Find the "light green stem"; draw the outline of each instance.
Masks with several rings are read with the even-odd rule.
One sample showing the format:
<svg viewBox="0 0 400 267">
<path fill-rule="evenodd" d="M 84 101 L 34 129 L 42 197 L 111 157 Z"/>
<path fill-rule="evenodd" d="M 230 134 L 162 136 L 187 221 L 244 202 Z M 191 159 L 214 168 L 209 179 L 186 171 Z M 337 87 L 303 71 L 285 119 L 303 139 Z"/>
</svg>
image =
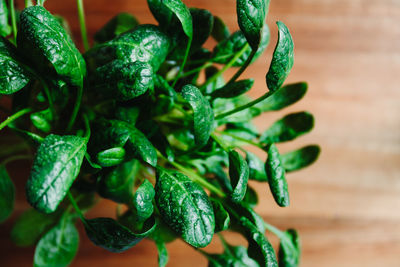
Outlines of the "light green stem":
<svg viewBox="0 0 400 267">
<path fill-rule="evenodd" d="M 239 141 L 245 142 L 254 146 L 261 148 L 263 148 L 263 146 L 250 140 L 245 139 L 245 138 L 240 137 L 230 133 L 221 131 L 215 131 L 215 133 L 218 133 L 224 135 L 229 136 Z"/>
<path fill-rule="evenodd" d="M 86 52 L 89 48 L 89 44 L 88 39 L 86 26 L 85 19 L 84 9 L 83 0 L 77 0 L 77 5 L 79 18 L 81 33 L 84 49 Z"/>
<path fill-rule="evenodd" d="M 266 229 L 274 234 L 281 239 L 284 238 L 285 238 L 284 233 L 280 230 L 274 226 L 265 222 L 264 221 L 264 225 Z"/>
<path fill-rule="evenodd" d="M 14 161 L 28 159 L 32 159 L 32 155 L 17 155 L 10 157 L 4 160 L 0 165 L 6 165 L 11 162 Z"/>
<path fill-rule="evenodd" d="M 211 62 L 206 62 L 206 63 L 199 67 L 192 70 L 186 72 L 181 75 L 180 78 L 186 77 L 196 73 L 206 68 L 211 66 L 212 65 L 214 64 Z"/>
<path fill-rule="evenodd" d="M 14 0 L 10 0 L 9 3 L 10 12 L 12 25 L 14 41 L 15 45 L 17 41 L 17 27 L 16 16 L 15 11 Z"/>
<path fill-rule="evenodd" d="M 179 72 L 174 81 L 172 84 L 172 87 L 176 87 L 175 86 L 182 73 L 184 68 L 189 55 L 190 50 L 192 41 L 192 38 L 189 38 L 187 47 L 186 48 L 185 55 L 182 63 L 180 67 Z"/>
<path fill-rule="evenodd" d="M 69 190 L 67 194 L 71 203 L 78 215 L 82 222 L 83 223 L 86 225 L 87 225 L 87 223 L 82 211 L 81 210 L 77 204 L 75 200 Z"/>
<path fill-rule="evenodd" d="M 81 84 L 78 88 L 76 101 L 74 106 L 73 111 L 71 115 L 71 117 L 67 127 L 67 131 L 70 131 L 72 128 L 73 124 L 74 124 L 79 111 L 82 99 L 83 91 L 83 84 Z"/>
<path fill-rule="evenodd" d="M 211 136 L 214 140 L 215 141 L 219 144 L 224 151 L 229 152 L 230 149 L 229 148 L 225 143 L 223 140 L 221 140 L 218 136 L 213 133 L 211 133 Z"/>
<path fill-rule="evenodd" d="M 33 111 L 32 108 L 27 108 L 23 109 L 10 116 L 4 121 L 0 124 L 0 130 L 1 130 L 9 124 L 20 117 L 24 115 Z"/>
<path fill-rule="evenodd" d="M 252 50 L 251 54 L 249 56 L 246 61 L 241 67 L 228 82 L 227 84 L 229 84 L 235 82 L 238 77 L 239 79 L 239 77 L 244 71 L 251 63 L 257 51 L 258 50 Z"/>
</svg>

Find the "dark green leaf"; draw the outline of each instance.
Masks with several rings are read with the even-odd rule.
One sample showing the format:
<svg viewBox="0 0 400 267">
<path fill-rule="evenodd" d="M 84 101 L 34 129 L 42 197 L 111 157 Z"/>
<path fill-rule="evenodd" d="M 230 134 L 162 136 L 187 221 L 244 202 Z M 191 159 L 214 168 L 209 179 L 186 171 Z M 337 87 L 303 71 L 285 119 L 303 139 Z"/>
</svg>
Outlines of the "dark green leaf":
<svg viewBox="0 0 400 267">
<path fill-rule="evenodd" d="M 214 21 L 213 28 L 211 34 L 212 37 L 218 42 L 220 42 L 228 38 L 229 38 L 230 34 L 229 28 L 228 28 L 222 20 L 222 19 L 217 16 L 214 16 Z"/>
<path fill-rule="evenodd" d="M 260 137 L 260 141 L 264 143 L 276 143 L 288 141 L 292 140 L 302 135 L 311 131 L 314 126 L 314 118 L 311 113 L 305 112 L 299 112 L 287 115 L 281 119 L 273 123 L 273 125 L 266 130 Z"/>
<path fill-rule="evenodd" d="M 195 247 L 205 247 L 210 243 L 214 232 L 215 224 L 215 220 L 212 206 L 208 197 L 202 187 L 192 181 L 186 176 L 180 173 L 157 168 L 156 197 L 156 203 L 164 221 L 173 229 L 178 233 L 182 235 L 183 240 Z"/>
<path fill-rule="evenodd" d="M 251 206 L 247 203 L 242 201 L 243 202 L 237 203 L 229 202 L 225 202 L 225 204 L 231 213 L 234 212 L 231 217 L 234 217 L 239 215 L 240 217 L 244 217 L 251 221 L 257 228 L 261 233 L 265 233 L 265 227 L 263 218 L 255 212 Z"/>
<path fill-rule="evenodd" d="M 281 156 L 282 162 L 283 165 L 286 171 L 289 172 L 301 169 L 306 167 L 310 165 L 315 162 L 318 158 L 320 153 L 320 147 L 317 145 L 310 145 L 303 147 L 300 149 L 296 150 L 286 153 Z"/>
<path fill-rule="evenodd" d="M 193 109 L 194 113 L 194 132 L 195 140 L 196 144 L 201 146 L 207 143 L 211 133 L 213 129 L 214 120 L 214 116 L 213 111 L 209 103 L 198 88 L 192 85 L 188 84 L 182 88 L 182 97 L 190 104 Z"/>
<path fill-rule="evenodd" d="M 6 0 L 0 0 L 0 36 L 6 37 L 7 36 L 12 32 L 12 29 L 8 22 L 9 11 L 6 2 Z"/>
<path fill-rule="evenodd" d="M 173 12 L 170 9 L 170 8 L 165 5 L 164 5 L 162 0 L 147 0 L 147 1 L 149 8 L 155 19 L 159 22 L 159 26 L 163 28 L 163 29 L 167 29 L 171 24 L 172 21 L 175 16 Z"/>
<path fill-rule="evenodd" d="M 51 123 L 53 120 L 53 115 L 50 109 L 47 109 L 45 110 L 33 113 L 30 114 L 30 118 L 32 122 L 33 125 L 38 129 L 42 131 L 47 133 L 48 132 L 51 130 Z"/>
<path fill-rule="evenodd" d="M 135 17 L 128 13 L 119 13 L 110 20 L 98 31 L 96 33 L 94 36 L 95 41 L 100 43 L 108 41 L 113 39 L 117 36 L 134 28 L 139 25 L 138 21 Z"/>
<path fill-rule="evenodd" d="M 229 151 L 229 175 L 231 182 L 232 187 L 232 191 L 230 194 L 230 198 L 235 202 L 240 202 L 244 198 L 247 188 L 247 184 L 249 176 L 249 168 L 247 163 L 239 153 L 233 150 Z"/>
<path fill-rule="evenodd" d="M 281 236 L 281 241 L 279 249 L 278 257 L 279 261 L 279 266 L 286 267 L 297 267 L 299 264 L 301 253 L 301 248 L 300 239 L 296 230 L 292 229 L 289 229 L 283 233 L 284 237 L 283 239 Z"/>
<path fill-rule="evenodd" d="M 231 98 L 239 96 L 245 93 L 251 89 L 254 83 L 254 79 L 244 79 L 246 80 L 242 80 L 227 84 L 221 88 L 217 89 L 211 93 L 211 97 L 214 98 Z"/>
<path fill-rule="evenodd" d="M 120 105 L 116 107 L 115 116 L 118 120 L 124 121 L 132 125 L 135 125 L 140 112 L 139 107 L 135 106 L 131 107 L 132 106 L 124 106 Z"/>
<path fill-rule="evenodd" d="M 215 217 L 215 232 L 218 232 L 226 230 L 229 228 L 230 221 L 230 217 L 228 212 L 225 209 L 221 203 L 216 199 L 211 199 L 211 202 L 212 204 Z"/>
<path fill-rule="evenodd" d="M 220 88 L 224 86 L 225 85 L 225 81 L 223 75 L 219 75 L 216 80 L 209 84 L 208 84 L 204 90 L 204 91 L 206 94 L 210 94 L 218 88 Z M 205 72 L 206 78 L 206 80 L 213 76 L 215 74 L 220 70 L 214 66 L 212 66 L 207 68 L 206 68 Z"/>
<path fill-rule="evenodd" d="M 265 164 L 265 168 L 268 179 L 270 189 L 275 200 L 278 205 L 282 207 L 286 207 L 289 206 L 289 195 L 287 182 L 285 176 L 285 170 L 278 150 L 275 144 L 270 144 L 267 149 L 268 156 L 267 160 Z"/>
<path fill-rule="evenodd" d="M 75 256 L 78 250 L 79 240 L 79 235 L 77 230 L 71 219 L 64 217 L 59 223 L 41 238 L 36 247 L 34 257 L 34 267 L 42 267 L 67 266 L 71 263 Z"/>
<path fill-rule="evenodd" d="M 145 179 L 141 185 L 138 188 L 133 196 L 133 205 L 135 209 L 135 214 L 139 222 L 142 222 L 146 220 L 152 215 L 154 210 L 153 203 L 153 199 L 155 195 L 155 191 L 152 184 L 147 180 Z"/>
<path fill-rule="evenodd" d="M 270 66 L 269 70 L 266 76 L 267 85 L 270 91 L 275 91 L 279 89 L 282 85 L 286 79 L 290 72 L 293 65 L 294 57 L 294 46 L 292 38 L 288 29 L 282 22 L 278 21 L 277 23 L 279 31 L 278 41 L 274 51 L 273 57 Z"/>
<path fill-rule="evenodd" d="M 147 236 L 154 230 L 156 225 L 154 219 L 152 224 L 146 229 L 141 233 L 134 233 L 126 227 L 120 224 L 116 221 L 110 218 L 97 218 L 93 219 L 85 220 L 85 229 L 86 233 L 89 238 L 94 244 L 112 252 L 122 252 L 134 246 Z"/>
<path fill-rule="evenodd" d="M 24 9 L 21 13 L 17 39 L 18 47 L 36 68 L 44 73 L 49 72 L 49 63 L 53 66 L 56 73 L 71 84 L 78 86 L 82 86 L 84 78 L 86 74 L 86 66 L 83 58 L 71 39 L 55 17 L 50 14 L 43 6 L 32 6 Z"/>
<path fill-rule="evenodd" d="M 193 38 L 193 27 L 191 14 L 189 10 L 184 3 L 180 0 L 162 0 L 161 2 L 166 6 L 176 15 L 180 22 L 181 22 L 184 33 L 188 36 L 189 40 Z"/>
<path fill-rule="evenodd" d="M 259 45 L 261 41 L 262 29 L 265 23 L 266 15 L 268 12 L 269 0 L 236 0 L 237 8 L 238 23 L 240 28 L 253 50 L 257 50 Z"/>
<path fill-rule="evenodd" d="M 125 150 L 121 147 L 116 147 L 105 150 L 104 150 L 98 153 L 96 157 L 97 158 L 97 162 L 103 167 L 109 167 L 117 165 L 121 163 L 122 163 L 125 158 Z"/>
<path fill-rule="evenodd" d="M 0 223 L 4 222 L 11 214 L 13 210 L 14 206 L 15 198 L 15 188 L 13 183 L 8 174 L 5 166 L 4 165 L 0 165 Z"/>
<path fill-rule="evenodd" d="M 248 186 L 245 196 L 243 199 L 243 202 L 248 204 L 251 207 L 255 207 L 258 203 L 258 197 L 257 193 L 252 187 Z"/>
<path fill-rule="evenodd" d="M 246 248 L 242 246 L 233 246 L 227 245 L 223 254 L 208 254 L 207 257 L 209 261 L 208 267 L 259 267 L 258 263 L 248 256 L 248 252 Z"/>
<path fill-rule="evenodd" d="M 39 147 L 33 165 L 31 173 L 26 185 L 26 192 L 28 201 L 33 207 L 42 212 L 47 213 L 54 212 L 59 204 L 64 198 L 76 177 L 78 176 L 80 169 L 86 150 L 86 139 L 75 136 L 60 136 L 51 134 L 46 137 Z"/>
<path fill-rule="evenodd" d="M 307 83 L 303 82 L 298 82 L 300 83 L 295 83 L 286 85 L 282 87 L 276 91 L 266 99 L 255 106 L 264 111 L 279 110 L 284 108 L 300 100 L 305 94 L 307 90 Z"/>
<path fill-rule="evenodd" d="M 213 16 L 208 10 L 195 8 L 190 8 L 190 12 L 192 17 L 193 23 L 193 38 L 191 51 L 195 51 L 202 47 L 203 43 L 204 44 L 211 34 L 212 28 L 213 30 L 214 18 Z"/>
<path fill-rule="evenodd" d="M 250 180 L 254 180 L 264 182 L 268 181 L 265 170 L 264 162 L 251 152 L 246 151 L 246 160 L 248 164 L 249 168 L 249 178 Z"/>
<path fill-rule="evenodd" d="M 27 246 L 31 246 L 35 244 L 43 233 L 47 232 L 56 222 L 59 216 L 59 213 L 45 214 L 39 212 L 34 209 L 29 209 L 21 214 L 16 221 L 11 231 L 11 238 L 14 243 L 18 246 L 24 247 Z"/>
<path fill-rule="evenodd" d="M 16 49 L 11 43 L 4 38 L 0 36 L 0 95 L 4 94 L 7 95 L 12 94 L 18 91 L 26 86 L 30 80 L 28 72 L 26 71 L 17 58 L 17 54 Z"/>
</svg>

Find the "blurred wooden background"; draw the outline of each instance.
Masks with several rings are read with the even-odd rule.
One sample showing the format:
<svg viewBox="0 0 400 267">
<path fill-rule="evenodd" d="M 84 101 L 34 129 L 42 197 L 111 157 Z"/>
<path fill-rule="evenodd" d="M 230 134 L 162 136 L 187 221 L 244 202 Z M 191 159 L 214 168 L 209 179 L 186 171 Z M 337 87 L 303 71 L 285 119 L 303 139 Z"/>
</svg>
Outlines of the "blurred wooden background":
<svg viewBox="0 0 400 267">
<path fill-rule="evenodd" d="M 257 189 L 261 197 L 258 210 L 265 219 L 282 229 L 290 227 L 298 229 L 302 238 L 303 250 L 301 267 L 400 266 L 400 52 L 400 0 L 272 0 L 268 22 L 271 28 L 272 37 L 269 49 L 243 76 L 256 78 L 255 88 L 250 92 L 252 96 L 261 95 L 266 90 L 265 79 L 277 34 L 274 22 L 281 19 L 291 30 L 295 44 L 295 65 L 287 82 L 306 80 L 309 84 L 309 90 L 305 99 L 282 112 L 268 113 L 256 120 L 260 129 L 265 129 L 274 120 L 291 111 L 309 110 L 316 116 L 316 126 L 313 132 L 293 142 L 278 146 L 282 152 L 311 143 L 319 143 L 322 147 L 322 154 L 318 163 L 307 169 L 288 175 L 291 198 L 291 207 L 282 209 L 275 205 L 266 186 L 259 183 Z M 157 253 L 154 243 L 145 241 L 123 254 L 113 254 L 92 245 L 85 236 L 81 235 L 80 250 L 72 266 L 120 266 L 156 266 Z M 88 29 L 90 36 L 111 17 L 121 11 L 132 12 L 143 23 L 154 23 L 144 0 L 85 0 Z M 33 249 L 16 248 L 9 239 L 8 234 L 15 216 L 26 208 L 24 194 L 19 193 L 16 211 L 10 221 L 2 226 L 0 232 L 0 266 L 32 266 Z M 237 29 L 234 0 L 185 0 L 186 5 L 208 9 L 225 20 L 232 30 Z M 206 260 L 183 242 L 178 241 L 168 245 L 170 260 L 169 266 L 206 266 Z M 47 0 L 46 7 L 52 12 L 65 16 L 70 23 L 77 42 L 80 42 L 75 0 Z M 104 201 L 102 206 L 95 209 L 88 217 L 101 215 L 114 216 L 114 211 L 109 202 Z M 26 179 L 18 170 L 13 170 L 13 178 L 22 189 Z M 212 251 L 222 250 L 216 238 L 207 250 Z M 238 244 L 244 241 L 236 235 L 228 234 L 227 239 Z M 276 239 L 271 237 L 272 242 L 276 245 Z"/>
</svg>

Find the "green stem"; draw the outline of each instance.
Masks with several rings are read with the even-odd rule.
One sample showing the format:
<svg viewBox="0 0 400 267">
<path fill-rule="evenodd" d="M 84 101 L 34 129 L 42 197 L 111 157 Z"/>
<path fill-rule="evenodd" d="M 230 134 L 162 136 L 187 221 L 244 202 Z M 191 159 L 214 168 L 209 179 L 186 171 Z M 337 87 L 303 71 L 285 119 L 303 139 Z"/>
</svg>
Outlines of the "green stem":
<svg viewBox="0 0 400 267">
<path fill-rule="evenodd" d="M 266 229 L 274 234 L 281 239 L 284 238 L 285 238 L 284 233 L 280 230 L 274 226 L 265 222 L 264 221 L 264 225 Z"/>
<path fill-rule="evenodd" d="M 10 116 L 4 121 L 0 124 L 0 130 L 1 130 L 9 124 L 20 117 L 24 115 L 33 111 L 32 108 L 27 108 L 23 109 Z"/>
<path fill-rule="evenodd" d="M 82 84 L 78 87 L 77 96 L 77 97 L 70 120 L 67 127 L 67 131 L 70 131 L 75 121 L 79 111 L 82 99 L 83 91 L 83 84 Z"/>
<path fill-rule="evenodd" d="M 173 83 L 172 82 L 172 87 L 176 87 L 175 86 L 182 73 L 186 63 L 187 59 L 189 55 L 190 50 L 192 41 L 192 38 L 189 38 L 187 47 L 186 48 L 185 55 L 182 64 L 181 63 L 180 69 L 177 76 L 176 77 Z"/>
<path fill-rule="evenodd" d="M 32 6 L 33 4 L 31 0 L 25 0 L 25 8 Z"/>
<path fill-rule="evenodd" d="M 234 75 L 227 83 L 228 84 L 235 82 L 238 77 L 239 79 L 239 77 L 244 71 L 251 63 L 257 51 L 258 50 L 252 50 L 251 54 L 249 56 L 246 61 Z"/>
<path fill-rule="evenodd" d="M 241 137 L 237 136 L 233 134 L 221 131 L 215 131 L 215 133 L 218 133 L 224 135 L 229 136 L 239 141 L 245 142 L 252 145 L 260 148 L 264 148 L 265 147 L 261 145 L 250 140 L 245 139 Z"/>
<path fill-rule="evenodd" d="M 28 159 L 32 159 L 32 156 L 30 155 L 17 155 L 13 156 L 4 160 L 0 165 L 6 165 L 11 162 L 13 161 L 20 160 Z"/>
<path fill-rule="evenodd" d="M 86 133 L 85 134 L 84 138 L 88 141 L 90 137 L 91 133 L 90 125 L 89 120 L 86 114 L 83 114 L 83 118 L 85 126 Z"/>
<path fill-rule="evenodd" d="M 211 133 L 211 136 L 214 140 L 215 141 L 219 144 L 224 151 L 229 152 L 230 149 L 229 148 L 222 139 L 221 139 L 216 135 L 214 134 L 216 133 Z"/>
<path fill-rule="evenodd" d="M 238 59 L 239 58 L 245 53 L 249 46 L 248 42 L 226 65 L 203 84 L 200 88 L 200 89 L 204 89 L 205 87 L 213 82 L 235 63 Z"/>
<path fill-rule="evenodd" d="M 54 119 L 56 119 L 56 114 L 52 97 L 51 96 L 49 88 L 47 84 L 44 79 L 43 79 L 38 75 L 34 74 L 38 80 L 39 80 L 43 87 L 43 90 L 48 100 L 50 110 L 52 114 Z"/>
<path fill-rule="evenodd" d="M 21 143 L 13 144 L 9 147 L 2 147 L 1 151 L 0 152 L 0 158 L 13 154 L 24 151 L 28 151 L 30 147 L 24 142 Z M 2 146 L 4 146 L 3 144 Z"/>
<path fill-rule="evenodd" d="M 77 5 L 79 18 L 81 33 L 84 49 L 86 51 L 90 48 L 89 45 L 87 34 L 87 32 L 85 20 L 84 8 L 83 4 L 83 0 L 77 0 Z"/>
<path fill-rule="evenodd" d="M 267 92 L 267 93 L 257 99 L 254 100 L 244 105 L 240 106 L 236 108 L 216 116 L 215 119 L 218 120 L 231 115 L 235 113 L 239 112 L 255 105 L 269 97 L 271 94 L 272 96 L 272 92 Z"/>
<path fill-rule="evenodd" d="M 14 42 L 16 45 L 17 37 L 17 27 L 16 16 L 15 11 L 14 0 L 9 0 L 9 3 L 11 18 L 13 32 Z"/>
<path fill-rule="evenodd" d="M 211 62 L 206 62 L 206 63 L 199 67 L 186 72 L 181 75 L 180 78 L 186 77 L 196 73 L 206 68 L 211 66 L 212 65 L 214 64 Z"/>
<path fill-rule="evenodd" d="M 75 200 L 70 192 L 69 190 L 67 194 L 71 203 L 78 215 L 81 220 L 84 224 L 87 224 L 86 219 L 84 217 L 83 213 L 77 204 Z"/>
</svg>

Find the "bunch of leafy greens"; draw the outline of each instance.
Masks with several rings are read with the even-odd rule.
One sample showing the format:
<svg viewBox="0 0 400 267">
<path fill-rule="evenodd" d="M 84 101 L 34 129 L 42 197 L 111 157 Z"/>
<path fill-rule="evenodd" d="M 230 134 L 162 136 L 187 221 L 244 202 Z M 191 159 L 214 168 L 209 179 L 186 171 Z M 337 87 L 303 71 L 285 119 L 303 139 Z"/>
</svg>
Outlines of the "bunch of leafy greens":
<svg viewBox="0 0 400 267">
<path fill-rule="evenodd" d="M 33 266 L 67 266 L 77 253 L 79 237 L 75 224 L 78 217 L 83 224 L 88 238 L 96 245 L 113 252 L 121 252 L 129 249 L 145 238 L 153 239 L 159 249 L 159 266 L 165 266 L 168 260 L 167 243 L 179 237 L 195 248 L 207 247 L 215 233 L 229 230 L 242 234 L 248 241 L 248 247 L 230 245 L 221 237 L 224 248 L 223 254 L 211 254 L 198 250 L 209 259 L 209 266 L 279 266 L 298 266 L 300 254 L 300 242 L 296 230 L 281 231 L 267 223 L 253 210 L 258 200 L 255 190 L 248 185 L 249 179 L 268 184 L 277 205 L 284 207 L 289 205 L 288 185 L 285 174 L 305 167 L 317 160 L 320 150 L 315 144 L 281 155 L 275 144 L 292 140 L 310 131 L 314 123 L 313 116 L 307 112 L 292 113 L 275 122 L 264 132 L 260 133 L 251 120 L 264 112 L 279 110 L 300 100 L 308 90 L 305 82 L 283 85 L 293 65 L 293 40 L 286 25 L 277 21 L 279 36 L 266 77 L 267 93 L 254 100 L 244 94 L 253 87 L 254 79 L 237 80 L 242 72 L 263 53 L 271 39 L 266 20 L 270 0 L 237 0 L 237 18 L 240 29 L 232 34 L 220 18 L 203 9 L 187 8 L 181 0 L 148 0 L 148 5 L 159 25 L 141 25 L 131 14 L 121 13 L 113 18 L 94 35 L 94 47 L 88 48 L 82 0 L 77 1 L 83 42 L 86 52 L 81 54 L 70 37 L 66 22 L 45 9 L 41 0 L 35 6 L 29 0 L 17 19 L 13 1 L 0 0 L 0 94 L 9 98 L 12 104 L 11 110 L 1 107 L 9 117 L 0 124 L 0 129 L 7 127 L 24 141 L 3 143 L 0 156 L 4 159 L 0 167 L 0 221 L 6 220 L 13 211 L 15 189 L 5 167 L 10 161 L 33 158 L 33 166 L 26 184 L 26 197 L 33 209 L 27 210 L 15 222 L 11 235 L 16 244 L 22 246 L 36 245 Z M 84 213 L 96 204 L 97 195 L 119 203 L 116 218 L 86 218 Z M 266 230 L 276 234 L 281 242 L 277 257 L 265 234 Z M 268 154 L 265 162 L 241 146 L 254 146 Z M 231 66 L 237 68 L 235 75 L 226 82 L 222 75 Z M 203 47 L 209 37 L 218 43 L 211 51 Z M 27 147 L 36 151 L 34 157 Z"/>
</svg>

